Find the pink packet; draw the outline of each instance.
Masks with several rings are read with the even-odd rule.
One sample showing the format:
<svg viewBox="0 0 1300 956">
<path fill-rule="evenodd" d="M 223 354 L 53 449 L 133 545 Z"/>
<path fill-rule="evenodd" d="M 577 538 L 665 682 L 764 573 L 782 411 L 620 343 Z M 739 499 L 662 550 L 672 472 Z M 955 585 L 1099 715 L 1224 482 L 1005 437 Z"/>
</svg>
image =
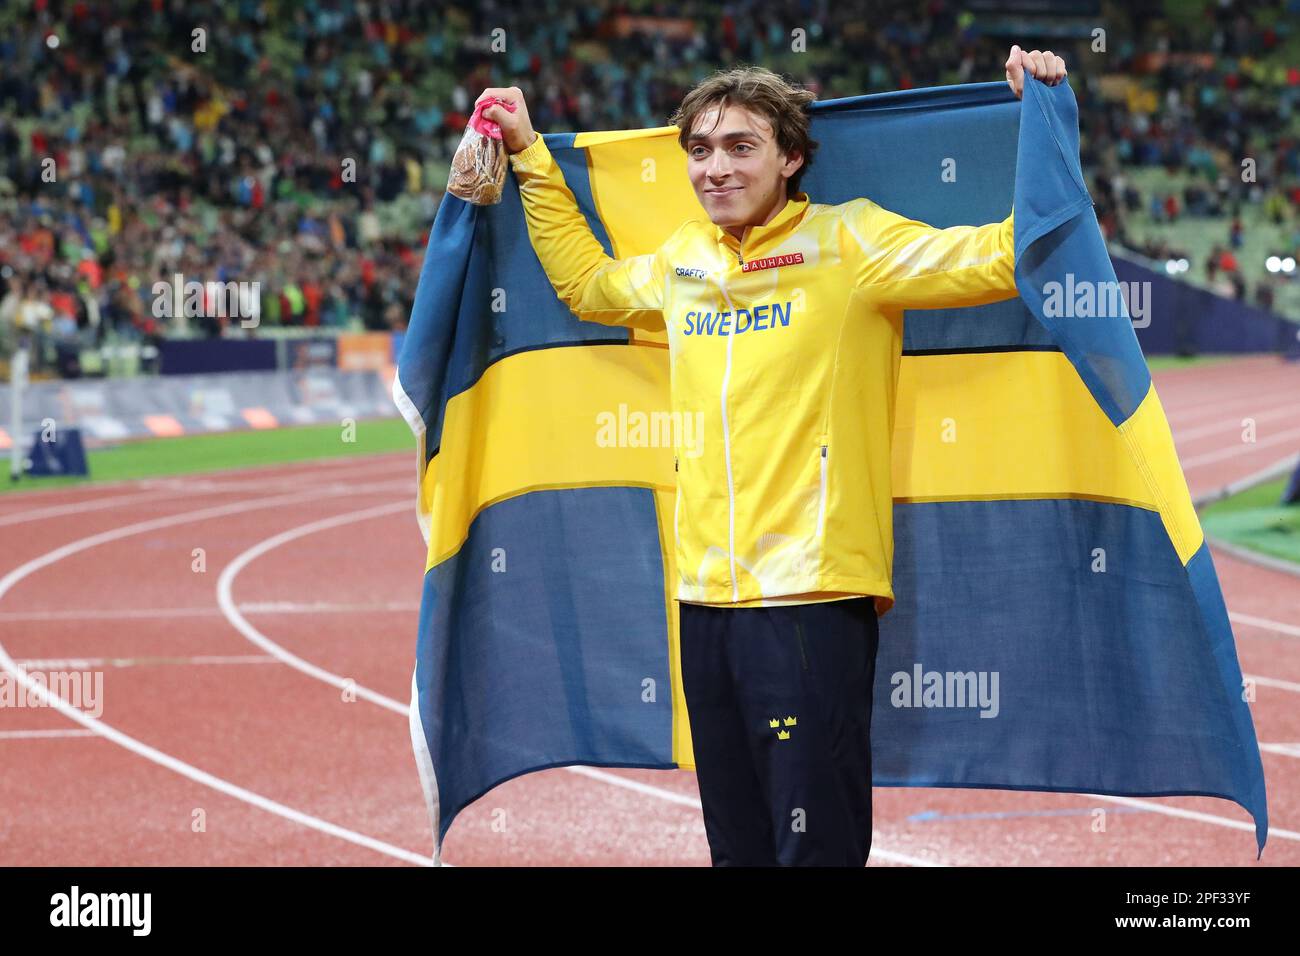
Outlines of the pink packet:
<svg viewBox="0 0 1300 956">
<path fill-rule="evenodd" d="M 508 159 L 499 124 L 483 117 L 482 112 L 498 103 L 513 113 L 516 108 L 513 103 L 494 97 L 487 97 L 476 104 L 461 141 L 453 158 L 447 189 L 449 193 L 477 205 L 497 204 L 501 198 L 508 165 Z"/>
</svg>

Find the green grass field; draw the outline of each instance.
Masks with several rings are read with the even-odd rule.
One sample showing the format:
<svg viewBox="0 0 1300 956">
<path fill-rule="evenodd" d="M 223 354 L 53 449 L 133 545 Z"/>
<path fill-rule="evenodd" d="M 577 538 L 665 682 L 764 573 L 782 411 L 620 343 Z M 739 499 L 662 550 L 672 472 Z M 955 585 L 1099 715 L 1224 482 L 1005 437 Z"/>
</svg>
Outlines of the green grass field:
<svg viewBox="0 0 1300 956">
<path fill-rule="evenodd" d="M 330 424 L 140 440 L 87 451 L 90 478 L 23 478 L 17 482 L 5 480 L 0 486 L 6 491 L 25 491 L 97 482 L 144 478 L 269 465 L 308 460 L 415 450 L 415 439 L 406 423 L 399 418 L 358 421 L 353 435 L 345 436 L 343 426 Z"/>
<path fill-rule="evenodd" d="M 1207 507 L 1200 516 L 1206 533 L 1259 553 L 1300 564 L 1300 505 L 1282 507 L 1279 503 L 1289 476 L 1259 485 Z"/>
<path fill-rule="evenodd" d="M 1152 356 L 1147 358 L 1148 367 L 1152 371 L 1159 371 L 1202 366 L 1215 364 L 1245 356 L 1221 355 L 1207 355 L 1190 357 L 1170 356 Z"/>
</svg>

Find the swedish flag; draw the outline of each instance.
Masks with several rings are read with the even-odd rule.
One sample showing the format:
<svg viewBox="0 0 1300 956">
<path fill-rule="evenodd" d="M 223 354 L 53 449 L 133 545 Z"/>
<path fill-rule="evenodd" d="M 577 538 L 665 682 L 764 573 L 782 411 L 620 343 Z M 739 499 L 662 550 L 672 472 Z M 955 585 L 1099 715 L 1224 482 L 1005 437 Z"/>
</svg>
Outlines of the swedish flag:
<svg viewBox="0 0 1300 956">
<path fill-rule="evenodd" d="M 1017 299 L 975 307 L 907 312 L 893 451 L 895 607 L 882 617 L 872 734 L 874 785 L 994 788 L 1146 796 L 1199 795 L 1232 799 L 1253 815 L 1261 854 L 1268 828 L 1262 765 L 1224 602 L 1165 419 L 1123 301 L 1084 318 L 1059 309 L 1062 291 L 1116 282 L 1079 164 L 1077 107 L 1071 87 L 1030 81 L 1019 103 L 1001 81 L 821 101 L 811 108 L 819 155 L 800 186 L 818 203 L 836 204 L 864 196 L 897 213 L 938 226 L 995 222 L 1014 204 Z M 533 251 L 512 177 L 500 205 L 479 208 L 447 195 L 433 225 L 395 384 L 395 400 L 419 438 L 418 518 L 428 546 L 411 705 L 412 739 L 439 846 L 457 812 L 499 783 L 532 770 L 570 765 L 692 769 L 691 739 L 678 665 L 673 555 L 674 474 L 671 448 L 651 447 L 598 458 L 571 453 L 595 431 L 592 408 L 668 408 L 668 357 L 662 334 L 580 321 L 558 300 Z M 684 163 L 673 126 L 659 129 L 545 136 L 594 234 L 615 259 L 653 252 L 687 213 L 702 216 L 685 176 L 658 175 L 647 203 L 643 159 L 669 171 Z M 996 708 L 898 706 L 890 684 L 916 673 L 996 675 Z M 981 426 L 948 449 L 934 448 L 931 426 L 953 407 Z M 915 174 L 951 162 L 962 188 Z"/>
</svg>

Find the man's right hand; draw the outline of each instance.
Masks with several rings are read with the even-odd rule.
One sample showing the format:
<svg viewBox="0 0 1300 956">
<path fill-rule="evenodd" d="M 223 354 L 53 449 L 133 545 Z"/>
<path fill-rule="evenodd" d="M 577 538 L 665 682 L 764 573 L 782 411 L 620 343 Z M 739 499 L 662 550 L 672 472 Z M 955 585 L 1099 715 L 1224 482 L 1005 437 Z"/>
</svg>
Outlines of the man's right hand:
<svg viewBox="0 0 1300 956">
<path fill-rule="evenodd" d="M 531 145 L 538 136 L 533 129 L 522 92 L 517 86 L 508 88 L 488 88 L 476 99 L 475 104 L 490 96 L 513 103 L 516 107 L 514 113 L 497 103 L 482 112 L 482 116 L 491 121 L 499 124 L 506 149 L 511 154 L 519 152 Z"/>
</svg>

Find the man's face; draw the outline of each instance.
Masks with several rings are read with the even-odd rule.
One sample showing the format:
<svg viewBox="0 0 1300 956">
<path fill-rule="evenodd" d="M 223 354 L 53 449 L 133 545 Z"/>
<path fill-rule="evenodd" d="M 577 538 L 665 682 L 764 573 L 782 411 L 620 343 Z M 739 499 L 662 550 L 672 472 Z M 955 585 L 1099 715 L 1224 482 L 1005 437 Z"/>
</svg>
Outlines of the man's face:
<svg viewBox="0 0 1300 956">
<path fill-rule="evenodd" d="M 725 227 L 761 224 L 772 214 L 786 193 L 786 181 L 803 163 L 798 153 L 788 159 L 778 150 L 771 125 L 766 119 L 739 106 L 726 104 L 719 121 L 717 106 L 704 111 L 697 119 L 687 143 L 689 177 L 699 200 L 714 224 Z"/>
</svg>

